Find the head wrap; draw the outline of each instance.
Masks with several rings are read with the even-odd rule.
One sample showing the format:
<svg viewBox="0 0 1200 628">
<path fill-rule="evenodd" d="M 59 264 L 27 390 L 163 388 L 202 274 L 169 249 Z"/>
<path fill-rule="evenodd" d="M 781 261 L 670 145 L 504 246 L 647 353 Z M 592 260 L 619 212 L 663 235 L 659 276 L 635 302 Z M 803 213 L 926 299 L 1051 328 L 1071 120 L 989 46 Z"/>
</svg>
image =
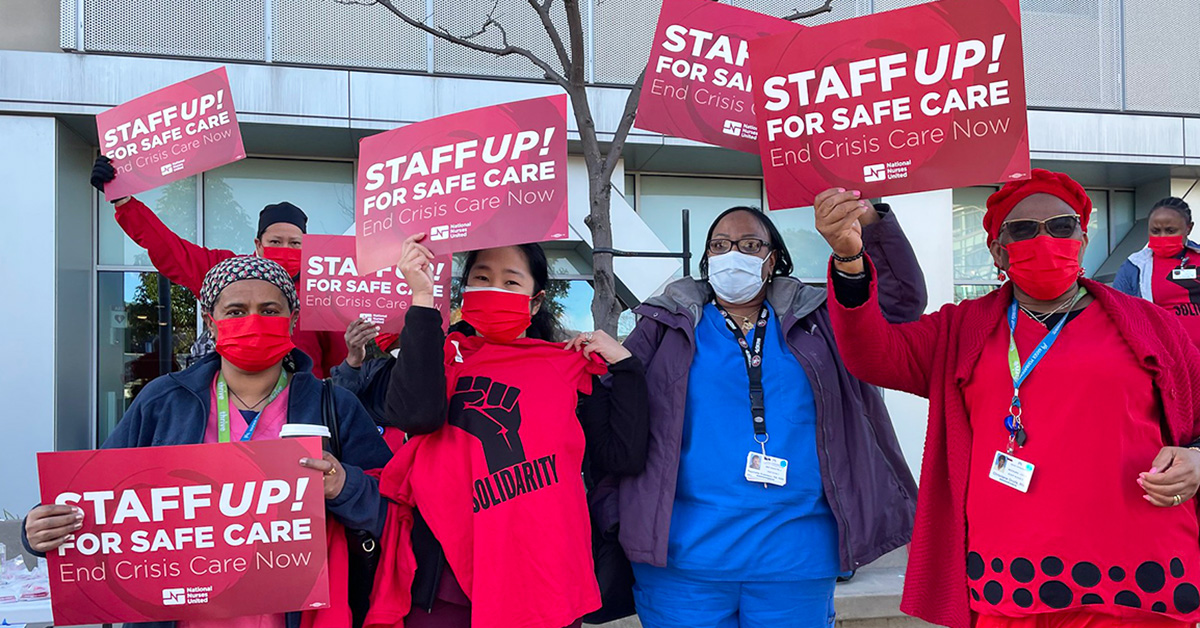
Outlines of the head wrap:
<svg viewBox="0 0 1200 628">
<path fill-rule="evenodd" d="M 1020 201 L 1034 194 L 1050 194 L 1064 201 L 1079 215 L 1082 228 L 1085 234 L 1092 210 L 1092 203 L 1082 186 L 1065 174 L 1057 173 L 1042 169 L 1033 169 L 1029 180 L 1009 182 L 998 191 L 989 196 L 986 203 L 987 210 L 983 219 L 983 226 L 988 235 L 989 244 L 998 237 L 1001 226 L 1012 210 Z"/>
<path fill-rule="evenodd" d="M 266 281 L 279 288 L 292 311 L 298 310 L 299 304 L 295 288 L 292 280 L 278 263 L 264 258 L 252 256 L 235 256 L 222 261 L 208 271 L 203 281 L 199 296 L 200 304 L 203 312 L 208 313 L 212 312 L 220 294 L 228 286 L 239 281 L 254 279 Z"/>
<path fill-rule="evenodd" d="M 289 202 L 284 201 L 279 203 L 265 206 L 260 213 L 258 229 L 256 238 L 260 238 L 268 227 L 277 223 L 288 223 L 297 226 L 302 233 L 306 233 L 307 216 L 301 209 Z"/>
</svg>

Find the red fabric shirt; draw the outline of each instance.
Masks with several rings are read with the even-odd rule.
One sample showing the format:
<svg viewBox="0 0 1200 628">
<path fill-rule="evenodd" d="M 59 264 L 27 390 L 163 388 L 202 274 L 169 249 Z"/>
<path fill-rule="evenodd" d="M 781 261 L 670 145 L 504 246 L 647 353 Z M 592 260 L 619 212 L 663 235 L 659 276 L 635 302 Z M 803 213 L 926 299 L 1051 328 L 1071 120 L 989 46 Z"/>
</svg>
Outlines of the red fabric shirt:
<svg viewBox="0 0 1200 628">
<path fill-rule="evenodd" d="M 1161 508 L 1148 503 L 1136 481 L 1138 473 L 1146 471 L 1164 444 L 1160 427 L 1162 411 L 1150 376 L 1140 366 L 1105 312 L 1093 303 L 1065 325 L 1059 338 L 1021 387 L 1023 419 L 1029 437 L 1025 447 L 1013 451 L 1017 458 L 1036 465 L 1027 494 L 988 478 L 996 452 L 1007 449 L 1008 434 L 1003 424 L 1013 388 L 1008 365 L 1009 329 L 1006 321 L 996 325 L 963 392 L 973 434 L 966 509 L 968 528 L 968 572 L 973 610 L 982 614 L 1018 617 L 1078 608 L 1133 619 L 1146 617 L 1149 610 L 1192 622 L 1200 620 L 1200 543 L 1200 526 L 1195 508 Z M 1019 355 L 1025 360 L 1047 333 L 1046 327 L 1021 313 L 1015 335 Z"/>
<path fill-rule="evenodd" d="M 1153 259 L 1152 291 L 1154 303 L 1175 314 L 1177 318 L 1187 331 L 1193 342 L 1200 346 L 1200 277 L 1191 279 L 1172 279 L 1172 272 L 1181 266 L 1181 258 L 1163 258 L 1156 256 Z M 1182 261 L 1185 267 L 1195 270 L 1200 268 L 1200 254 L 1187 248 Z"/>
<path fill-rule="evenodd" d="M 963 389 L 978 364 L 987 339 L 1005 319 L 1005 311 L 1014 295 L 1010 283 L 981 298 L 949 305 L 912 323 L 890 324 L 881 315 L 876 284 L 872 280 L 870 300 L 857 308 L 842 307 L 830 287 L 829 310 L 841 356 L 850 372 L 867 382 L 928 397 L 930 401 L 929 421 L 923 457 L 919 497 L 901 610 L 934 624 L 962 628 L 972 626 L 967 561 L 966 498 L 973 440 Z M 1171 443 L 1193 443 L 1200 430 L 1200 352 L 1193 343 L 1179 342 L 1178 325 L 1170 314 L 1146 300 L 1125 295 L 1096 282 L 1081 280 L 1098 307 L 1106 313 L 1144 371 L 1150 376 L 1163 403 L 1165 432 Z M 1179 508 L 1196 509 L 1196 499 Z M 1080 385 L 1082 380 L 1073 377 L 1067 384 Z M 1002 408 L 992 420 L 1002 420 Z"/>
<path fill-rule="evenodd" d="M 601 606 L 591 555 L 590 525 L 581 472 L 586 440 L 575 412 L 579 393 L 590 394 L 592 375 L 603 373 L 606 368 L 554 343 L 525 339 L 504 346 L 455 333 L 447 338 L 445 353 L 449 404 L 448 425 L 434 433 L 412 439 L 420 442 L 410 476 L 412 498 L 445 551 L 449 565 L 472 603 L 472 627 L 561 628 Z"/>
<path fill-rule="evenodd" d="M 128 201 L 115 209 L 115 219 L 129 237 L 140 246 L 146 249 L 154 267 L 171 281 L 184 287 L 198 296 L 206 273 L 215 265 L 238 254 L 229 250 L 205 248 L 185 240 L 173 232 L 145 205 L 131 196 Z M 292 335 L 293 343 L 313 360 L 313 375 L 320 379 L 326 378 L 333 367 L 338 365 L 348 356 L 343 334 L 335 332 L 302 331 L 298 329 Z"/>
</svg>

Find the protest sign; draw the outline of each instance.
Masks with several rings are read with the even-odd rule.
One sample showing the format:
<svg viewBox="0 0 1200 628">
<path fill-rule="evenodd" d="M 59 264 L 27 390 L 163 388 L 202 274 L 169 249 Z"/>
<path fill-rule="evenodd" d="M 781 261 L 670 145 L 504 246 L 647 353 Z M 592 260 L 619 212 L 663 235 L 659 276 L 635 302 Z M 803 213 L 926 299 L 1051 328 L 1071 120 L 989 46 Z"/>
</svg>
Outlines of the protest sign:
<svg viewBox="0 0 1200 628">
<path fill-rule="evenodd" d="M 402 242 L 411 235 L 422 231 L 429 234 L 424 243 L 436 254 L 563 238 L 567 237 L 566 95 L 560 95 L 504 104 L 443 116 L 362 139 L 361 143 L 356 196 L 357 260 L 360 272 L 371 273 L 396 264 Z"/>
<path fill-rule="evenodd" d="M 865 198 L 1028 178 L 1030 169 L 1019 8 L 1017 0 L 943 0 L 755 40 L 750 45 L 762 160 L 769 207 L 779 209 L 811 205 L 818 192 L 837 186 L 861 191 Z"/>
<path fill-rule="evenodd" d="M 794 32 L 802 27 L 789 21 L 709 0 L 664 0 L 639 101 L 635 125 L 639 128 L 756 154 L 759 150 L 749 59 L 748 40 L 774 34 Z"/>
<path fill-rule="evenodd" d="M 355 237 L 347 236 L 308 234 L 303 239 L 300 290 L 301 315 L 299 325 L 302 330 L 342 332 L 355 319 L 363 318 L 379 326 L 381 333 L 399 333 L 403 327 L 405 314 L 411 305 L 411 291 L 401 272 L 394 266 L 371 273 L 360 273 L 355 262 Z M 451 273 L 451 257 L 447 255 L 434 259 L 434 304 L 443 314 L 444 325 L 449 319 L 449 281 Z"/>
<path fill-rule="evenodd" d="M 245 154 L 225 67 L 217 69 L 156 91 L 98 114 L 96 120 L 102 154 L 112 158 L 117 177 L 105 187 L 106 200 L 111 201 L 176 181 L 244 158 Z"/>
<path fill-rule="evenodd" d="M 59 549 L 48 554 L 54 623 L 60 625 L 212 619 L 320 608 L 329 605 L 323 482 L 320 473 L 298 466 L 301 457 L 321 458 L 320 438 L 37 454 L 42 503 L 70 504 L 84 510 L 83 527 Z"/>
</svg>

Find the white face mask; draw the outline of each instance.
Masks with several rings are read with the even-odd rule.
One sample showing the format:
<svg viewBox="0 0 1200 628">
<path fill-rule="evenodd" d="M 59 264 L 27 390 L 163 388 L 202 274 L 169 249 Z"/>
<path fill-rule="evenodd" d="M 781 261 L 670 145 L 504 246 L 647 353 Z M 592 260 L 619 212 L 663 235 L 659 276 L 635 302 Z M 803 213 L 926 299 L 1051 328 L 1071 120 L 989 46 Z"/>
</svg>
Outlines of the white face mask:
<svg viewBox="0 0 1200 628">
<path fill-rule="evenodd" d="M 708 257 L 708 281 L 718 297 L 725 302 L 737 305 L 748 302 L 760 292 L 765 282 L 762 273 L 762 268 L 768 258 L 761 258 L 736 251 L 731 251 L 725 254 Z"/>
</svg>

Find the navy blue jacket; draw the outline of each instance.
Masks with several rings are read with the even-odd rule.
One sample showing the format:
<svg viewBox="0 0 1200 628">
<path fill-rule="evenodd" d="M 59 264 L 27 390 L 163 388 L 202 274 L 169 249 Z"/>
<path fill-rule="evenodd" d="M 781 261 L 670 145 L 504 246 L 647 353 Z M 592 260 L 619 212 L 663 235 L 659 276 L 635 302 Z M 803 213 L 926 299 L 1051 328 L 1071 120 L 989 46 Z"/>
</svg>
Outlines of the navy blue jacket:
<svg viewBox="0 0 1200 628">
<path fill-rule="evenodd" d="M 221 365 L 219 354 L 211 353 L 189 368 L 157 378 L 141 390 L 101 449 L 199 444 L 203 442 L 209 418 L 212 383 Z M 347 391 L 334 386 L 336 407 L 346 475 L 343 491 L 336 499 L 327 501 L 327 508 L 338 521 L 348 528 L 371 531 L 377 538 L 381 536 L 387 505 L 380 496 L 377 480 L 364 474 L 363 469 L 382 468 L 391 459 L 391 453 L 356 397 Z M 323 425 L 321 396 L 323 383 L 311 374 L 312 362 L 302 351 L 293 350 L 291 356 L 296 362 L 296 372 L 290 375 L 287 421 L 291 423 Z M 125 624 L 145 628 L 174 628 L 175 622 Z M 287 628 L 299 628 L 300 612 L 287 614 Z"/>
<path fill-rule="evenodd" d="M 365 360 L 359 368 L 350 367 L 345 361 L 331 369 L 330 376 L 334 383 L 352 392 L 359 400 L 377 426 L 386 427 L 390 425 L 387 420 L 386 400 L 391 372 L 398 360 L 390 355 L 384 358 Z"/>
</svg>

